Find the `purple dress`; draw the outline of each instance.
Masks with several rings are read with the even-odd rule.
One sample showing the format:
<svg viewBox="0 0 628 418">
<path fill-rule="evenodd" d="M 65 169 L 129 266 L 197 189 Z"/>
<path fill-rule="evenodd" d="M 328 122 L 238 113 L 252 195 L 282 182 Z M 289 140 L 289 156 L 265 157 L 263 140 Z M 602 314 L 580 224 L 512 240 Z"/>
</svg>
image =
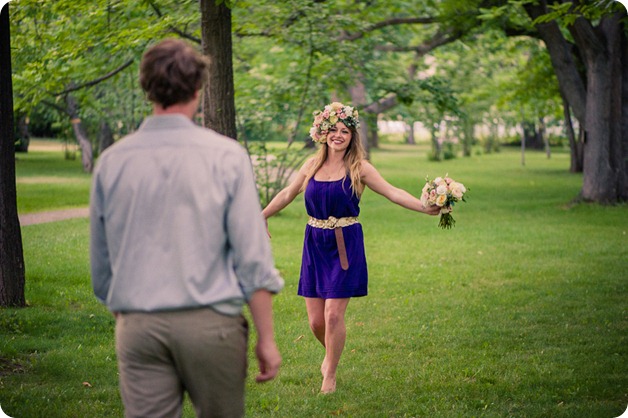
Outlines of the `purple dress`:
<svg viewBox="0 0 628 418">
<path fill-rule="evenodd" d="M 349 265 L 347 270 L 342 270 L 335 233 L 333 229 L 323 229 L 306 225 L 299 285 L 298 290 L 298 295 L 306 297 L 319 298 L 344 298 L 366 296 L 367 292 L 368 277 L 362 226 L 358 223 L 342 228 Z M 304 194 L 307 214 L 317 219 L 324 220 L 331 216 L 338 218 L 345 217 L 357 217 L 359 213 L 359 198 L 353 194 L 349 177 L 335 181 L 318 181 L 313 178 L 309 181 Z"/>
</svg>

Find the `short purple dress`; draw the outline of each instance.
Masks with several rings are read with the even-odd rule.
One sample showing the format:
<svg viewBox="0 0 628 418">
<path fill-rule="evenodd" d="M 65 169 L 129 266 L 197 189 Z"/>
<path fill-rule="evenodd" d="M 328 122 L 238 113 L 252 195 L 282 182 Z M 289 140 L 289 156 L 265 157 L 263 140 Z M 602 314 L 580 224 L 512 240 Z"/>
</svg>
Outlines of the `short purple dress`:
<svg viewBox="0 0 628 418">
<path fill-rule="evenodd" d="M 349 265 L 347 270 L 342 270 L 335 233 L 333 229 L 323 229 L 306 225 L 299 285 L 297 295 L 314 298 L 345 298 L 367 296 L 368 275 L 364 245 L 363 231 L 361 224 L 357 223 L 342 228 L 343 235 Z M 338 218 L 345 217 L 357 217 L 359 213 L 359 198 L 353 194 L 349 177 L 335 181 L 318 181 L 313 178 L 309 181 L 304 194 L 307 214 L 317 219 L 325 220 L 331 216 Z"/>
</svg>

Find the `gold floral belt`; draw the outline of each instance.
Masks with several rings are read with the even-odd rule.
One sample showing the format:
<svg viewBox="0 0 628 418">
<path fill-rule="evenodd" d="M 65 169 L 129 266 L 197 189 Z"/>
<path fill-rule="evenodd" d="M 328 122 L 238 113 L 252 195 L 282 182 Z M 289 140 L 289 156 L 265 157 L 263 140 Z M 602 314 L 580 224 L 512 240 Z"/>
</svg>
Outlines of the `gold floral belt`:
<svg viewBox="0 0 628 418">
<path fill-rule="evenodd" d="M 348 217 L 336 218 L 331 216 L 327 219 L 323 220 L 310 217 L 309 216 L 308 225 L 317 228 L 326 229 L 330 229 L 334 230 L 336 240 L 338 248 L 338 252 L 341 268 L 344 270 L 348 270 L 349 266 L 349 261 L 347 255 L 345 243 L 342 228 L 348 226 L 359 223 L 358 217 Z"/>
<path fill-rule="evenodd" d="M 318 228 L 325 229 L 332 229 L 346 227 L 354 224 L 359 223 L 358 217 L 348 217 L 336 218 L 331 216 L 327 219 L 322 220 L 314 218 L 310 216 L 308 221 L 308 225 Z"/>
</svg>

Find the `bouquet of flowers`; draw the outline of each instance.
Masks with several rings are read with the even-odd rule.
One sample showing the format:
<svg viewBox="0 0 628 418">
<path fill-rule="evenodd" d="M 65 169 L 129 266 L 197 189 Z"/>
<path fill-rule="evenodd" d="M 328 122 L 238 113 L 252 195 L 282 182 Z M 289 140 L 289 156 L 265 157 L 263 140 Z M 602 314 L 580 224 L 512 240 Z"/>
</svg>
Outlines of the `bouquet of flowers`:
<svg viewBox="0 0 628 418">
<path fill-rule="evenodd" d="M 465 201 L 464 195 L 467 191 L 465 187 L 462 183 L 457 182 L 445 175 L 445 177 L 438 177 L 432 181 L 426 176 L 426 183 L 422 190 L 421 201 L 425 207 L 435 205 L 441 208 L 440 213 L 441 214 L 440 221 L 438 226 L 444 229 L 449 229 L 455 225 L 455 221 L 451 214 L 452 208 L 456 202 Z"/>
</svg>

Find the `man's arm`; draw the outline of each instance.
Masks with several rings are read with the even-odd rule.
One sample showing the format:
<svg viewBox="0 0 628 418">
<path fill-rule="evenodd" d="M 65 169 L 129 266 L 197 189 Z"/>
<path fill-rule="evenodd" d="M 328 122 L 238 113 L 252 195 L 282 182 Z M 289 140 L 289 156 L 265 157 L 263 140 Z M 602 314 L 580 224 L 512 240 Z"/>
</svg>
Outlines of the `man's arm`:
<svg viewBox="0 0 628 418">
<path fill-rule="evenodd" d="M 258 361 L 260 373 L 256 377 L 256 382 L 264 382 L 272 379 L 277 375 L 281 362 L 281 357 L 275 342 L 274 335 L 272 308 L 272 295 L 268 290 L 261 289 L 254 292 L 249 302 L 249 306 L 258 337 L 255 351 Z"/>
</svg>

